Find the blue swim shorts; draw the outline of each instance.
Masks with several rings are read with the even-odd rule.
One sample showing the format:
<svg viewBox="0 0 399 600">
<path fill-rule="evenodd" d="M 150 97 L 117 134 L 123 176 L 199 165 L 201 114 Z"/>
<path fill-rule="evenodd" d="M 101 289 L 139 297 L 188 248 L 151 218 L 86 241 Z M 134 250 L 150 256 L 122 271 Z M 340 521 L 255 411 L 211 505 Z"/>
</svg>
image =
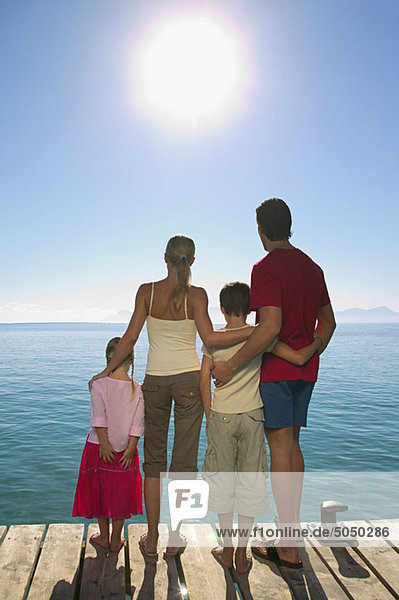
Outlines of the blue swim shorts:
<svg viewBox="0 0 399 600">
<path fill-rule="evenodd" d="M 295 380 L 291 381 L 271 382 L 260 382 L 260 391 L 264 406 L 265 423 L 264 424 L 265 428 L 276 428 L 289 427 L 295 424 L 301 426 L 306 426 L 307 422 L 307 418 L 308 406 L 315 383 L 302 380 Z"/>
</svg>

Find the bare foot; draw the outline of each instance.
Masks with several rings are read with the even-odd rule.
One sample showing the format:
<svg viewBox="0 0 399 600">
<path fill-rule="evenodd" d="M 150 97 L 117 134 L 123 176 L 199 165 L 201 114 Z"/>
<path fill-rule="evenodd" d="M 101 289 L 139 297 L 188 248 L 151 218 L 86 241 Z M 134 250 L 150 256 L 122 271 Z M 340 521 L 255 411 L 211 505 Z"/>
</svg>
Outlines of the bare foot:
<svg viewBox="0 0 399 600">
<path fill-rule="evenodd" d="M 139 542 L 139 546 L 143 554 L 146 559 L 153 559 L 158 560 L 157 543 L 157 539 L 152 543 L 147 533 L 140 535 Z"/>
<path fill-rule="evenodd" d="M 90 538 L 90 543 L 94 545 L 99 546 L 105 550 L 109 550 L 110 548 L 110 544 L 108 539 L 104 539 L 100 533 L 96 533 L 98 534 L 93 534 Z"/>
<path fill-rule="evenodd" d="M 119 551 L 123 548 L 125 540 L 123 539 L 121 539 L 116 541 L 112 540 L 111 541 L 110 549 L 112 553 L 113 552 L 119 553 Z"/>
<path fill-rule="evenodd" d="M 187 545 L 187 538 L 178 532 L 171 532 L 169 535 L 168 544 L 165 550 L 164 556 L 169 557 L 175 556 L 183 552 Z"/>
<path fill-rule="evenodd" d="M 252 557 L 247 554 L 247 549 L 240 547 L 236 549 L 235 556 L 235 567 L 237 574 L 243 575 L 248 573 L 252 567 Z"/>
<path fill-rule="evenodd" d="M 234 548 L 224 548 L 217 546 L 211 550 L 211 553 L 217 561 L 223 567 L 228 569 L 233 567 L 233 554 Z"/>
</svg>

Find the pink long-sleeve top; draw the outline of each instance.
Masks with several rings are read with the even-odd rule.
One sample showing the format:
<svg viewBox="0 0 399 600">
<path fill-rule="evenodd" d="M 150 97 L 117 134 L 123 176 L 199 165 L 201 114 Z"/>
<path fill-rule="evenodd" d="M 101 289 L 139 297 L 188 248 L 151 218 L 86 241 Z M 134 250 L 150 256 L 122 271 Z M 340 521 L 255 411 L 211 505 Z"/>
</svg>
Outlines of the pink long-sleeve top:
<svg viewBox="0 0 399 600">
<path fill-rule="evenodd" d="M 95 427 L 106 427 L 109 441 L 115 451 L 120 452 L 125 450 L 129 441 L 129 436 L 135 436 L 140 437 L 144 432 L 144 400 L 140 384 L 134 381 L 135 389 L 133 398 L 131 398 L 132 386 L 130 381 L 124 381 L 107 377 L 94 381 L 91 393 L 91 428 L 88 441 L 99 445 L 99 439 Z"/>
</svg>

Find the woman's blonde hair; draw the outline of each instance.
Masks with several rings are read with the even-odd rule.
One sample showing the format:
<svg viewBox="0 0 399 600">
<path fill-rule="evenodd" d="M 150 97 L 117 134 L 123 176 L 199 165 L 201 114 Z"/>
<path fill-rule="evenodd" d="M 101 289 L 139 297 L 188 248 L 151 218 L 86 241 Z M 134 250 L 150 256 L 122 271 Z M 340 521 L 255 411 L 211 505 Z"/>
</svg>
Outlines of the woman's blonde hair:
<svg viewBox="0 0 399 600">
<path fill-rule="evenodd" d="M 105 354 L 107 365 L 108 365 L 121 339 L 120 337 L 113 337 L 108 343 L 106 347 Z M 131 353 L 118 365 L 118 367 L 124 364 L 129 362 L 132 366 L 132 376 L 131 374 L 132 390 L 131 399 L 132 399 L 135 391 L 135 387 L 133 379 L 134 352 L 134 348 Z"/>
<path fill-rule="evenodd" d="M 176 278 L 174 287 L 172 291 L 172 300 L 177 310 L 179 309 L 188 290 L 190 283 L 191 275 L 190 264 L 194 258 L 195 250 L 195 245 L 192 239 L 186 236 L 179 234 L 170 238 L 166 247 L 165 254 L 168 262 L 172 265 L 176 267 Z"/>
</svg>

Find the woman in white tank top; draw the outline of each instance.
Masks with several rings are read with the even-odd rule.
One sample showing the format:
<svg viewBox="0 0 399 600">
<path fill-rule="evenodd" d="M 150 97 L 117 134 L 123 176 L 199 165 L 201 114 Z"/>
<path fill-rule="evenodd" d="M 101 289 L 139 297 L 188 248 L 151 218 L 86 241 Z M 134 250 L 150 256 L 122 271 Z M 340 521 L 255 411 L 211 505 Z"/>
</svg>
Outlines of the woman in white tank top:
<svg viewBox="0 0 399 600">
<path fill-rule="evenodd" d="M 146 559 L 157 559 L 158 526 L 160 510 L 160 474 L 167 471 L 167 439 L 172 400 L 174 405 L 175 436 L 169 472 L 196 472 L 198 445 L 203 412 L 199 388 L 200 365 L 196 350 L 196 332 L 207 347 L 223 347 L 236 344 L 249 336 L 253 328 L 220 333 L 214 331 L 208 313 L 208 299 L 205 289 L 190 285 L 191 267 L 194 261 L 195 246 L 193 240 L 183 235 L 176 235 L 168 241 L 164 257 L 168 271 L 167 277 L 157 282 L 142 284 L 137 292 L 134 312 L 127 329 L 106 369 L 94 377 L 90 383 L 99 378 L 108 376 L 124 359 L 131 352 L 146 321 L 149 340 L 149 348 L 145 379 L 142 386 L 145 404 L 144 462 L 145 481 L 144 486 L 145 503 L 148 522 L 148 533 L 140 538 L 140 547 Z M 180 548 L 167 548 L 169 556 L 178 552 Z"/>
</svg>

